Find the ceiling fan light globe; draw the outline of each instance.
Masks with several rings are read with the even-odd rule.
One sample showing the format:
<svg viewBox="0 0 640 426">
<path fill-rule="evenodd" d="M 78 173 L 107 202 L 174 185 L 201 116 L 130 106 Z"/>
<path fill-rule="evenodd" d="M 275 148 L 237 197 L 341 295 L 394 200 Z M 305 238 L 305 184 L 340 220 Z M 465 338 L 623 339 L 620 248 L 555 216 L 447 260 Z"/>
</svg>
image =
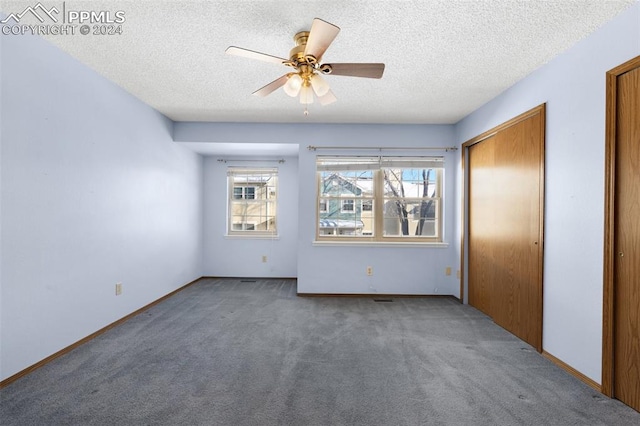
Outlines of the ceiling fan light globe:
<svg viewBox="0 0 640 426">
<path fill-rule="evenodd" d="M 326 81 L 320 75 L 314 74 L 310 79 L 312 87 L 315 93 L 319 97 L 324 96 L 330 89 L 330 87 Z"/>
<path fill-rule="evenodd" d="M 308 85 L 303 85 L 300 90 L 300 103 L 303 104 L 312 104 L 314 100 L 312 88 Z"/>
<path fill-rule="evenodd" d="M 292 74 L 288 79 L 283 88 L 286 94 L 291 97 L 296 97 L 300 92 L 302 85 L 302 78 L 297 74 Z"/>
</svg>

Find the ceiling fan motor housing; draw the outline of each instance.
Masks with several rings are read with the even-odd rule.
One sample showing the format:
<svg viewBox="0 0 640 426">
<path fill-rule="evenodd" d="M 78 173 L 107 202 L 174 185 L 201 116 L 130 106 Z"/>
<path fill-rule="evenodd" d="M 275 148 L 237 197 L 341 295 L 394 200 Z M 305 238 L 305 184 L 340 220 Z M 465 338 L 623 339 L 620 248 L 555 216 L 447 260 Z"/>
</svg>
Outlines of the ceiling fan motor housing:
<svg viewBox="0 0 640 426">
<path fill-rule="evenodd" d="M 304 62 L 306 62 L 304 53 L 306 48 L 306 44 L 308 39 L 309 33 L 308 31 L 303 31 L 298 33 L 294 36 L 294 40 L 297 45 L 291 49 L 289 57 L 291 61 L 297 64 Z"/>
<path fill-rule="evenodd" d="M 316 69 L 319 59 L 312 55 L 305 55 L 305 51 L 307 46 L 307 43 L 310 33 L 309 31 L 303 31 L 297 33 L 294 37 L 294 39 L 296 46 L 290 50 L 289 57 L 290 61 L 294 63 L 296 67 L 303 65 L 310 65 Z"/>
</svg>

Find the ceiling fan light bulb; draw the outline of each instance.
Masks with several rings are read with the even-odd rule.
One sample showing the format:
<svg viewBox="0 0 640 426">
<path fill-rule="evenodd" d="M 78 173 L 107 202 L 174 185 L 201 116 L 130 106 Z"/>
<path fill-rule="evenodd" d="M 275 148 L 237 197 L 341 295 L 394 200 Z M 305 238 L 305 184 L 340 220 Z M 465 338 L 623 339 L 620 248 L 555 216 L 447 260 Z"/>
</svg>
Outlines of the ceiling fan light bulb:
<svg viewBox="0 0 640 426">
<path fill-rule="evenodd" d="M 303 104 L 312 104 L 314 99 L 313 98 L 313 92 L 312 88 L 308 85 L 303 85 L 300 90 L 300 103 Z"/>
<path fill-rule="evenodd" d="M 296 97 L 300 91 L 302 86 L 302 78 L 297 74 L 292 74 L 288 79 L 283 88 L 286 94 L 291 97 Z"/>
<path fill-rule="evenodd" d="M 330 86 L 328 84 L 325 79 L 323 79 L 320 75 L 314 74 L 310 79 L 313 89 L 318 97 L 324 96 L 330 90 Z"/>
</svg>

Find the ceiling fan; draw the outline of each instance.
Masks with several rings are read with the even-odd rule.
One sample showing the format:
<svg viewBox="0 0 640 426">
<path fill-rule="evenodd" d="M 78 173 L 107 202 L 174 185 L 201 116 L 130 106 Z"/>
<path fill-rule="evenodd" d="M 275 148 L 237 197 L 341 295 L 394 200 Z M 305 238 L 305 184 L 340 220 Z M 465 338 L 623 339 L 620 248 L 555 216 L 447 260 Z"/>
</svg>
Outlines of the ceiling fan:
<svg viewBox="0 0 640 426">
<path fill-rule="evenodd" d="M 372 78 L 381 78 L 385 67 L 385 63 L 321 63 L 322 57 L 339 32 L 341 28 L 320 19 L 314 18 L 310 31 L 299 32 L 293 37 L 296 45 L 289 53 L 289 60 L 279 57 L 234 46 L 230 46 L 225 50 L 228 54 L 280 64 L 291 67 L 293 71 L 284 75 L 254 92 L 253 95 L 264 97 L 282 87 L 286 94 L 292 97 L 300 96 L 300 103 L 305 104 L 305 115 L 309 114 L 306 106 L 314 102 L 314 93 L 321 105 L 327 105 L 337 100 L 326 81 L 320 76 L 325 75 L 335 75 Z"/>
</svg>

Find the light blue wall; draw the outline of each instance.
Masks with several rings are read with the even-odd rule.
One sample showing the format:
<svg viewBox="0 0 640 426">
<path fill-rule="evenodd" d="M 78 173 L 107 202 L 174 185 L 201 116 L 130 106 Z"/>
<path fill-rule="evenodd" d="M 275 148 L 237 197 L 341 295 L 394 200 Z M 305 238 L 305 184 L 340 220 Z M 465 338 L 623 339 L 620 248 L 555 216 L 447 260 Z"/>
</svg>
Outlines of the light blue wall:
<svg viewBox="0 0 640 426">
<path fill-rule="evenodd" d="M 299 155 L 299 167 L 300 197 L 299 202 L 298 293 L 411 294 L 459 294 L 459 284 L 456 278 L 457 258 L 454 241 L 454 229 L 457 224 L 453 215 L 456 183 L 455 166 L 458 152 L 446 152 L 442 150 L 420 152 L 421 155 L 445 155 L 445 168 L 444 241 L 447 247 L 399 246 L 334 246 L 314 245 L 316 222 L 316 196 L 315 161 L 318 154 L 361 154 L 368 151 L 310 151 L 302 148 Z M 446 147 L 454 145 L 454 126 L 440 125 L 347 125 L 324 132 L 309 131 L 309 144 L 320 146 L 336 146 L 367 147 L 371 146 L 404 147 Z M 415 151 L 396 151 L 394 155 L 416 155 Z M 366 276 L 367 265 L 373 267 L 373 276 Z M 452 267 L 452 275 L 445 276 L 446 267 Z"/>
<path fill-rule="evenodd" d="M 283 240 L 276 243 L 279 250 L 294 250 L 297 261 L 298 293 L 444 294 L 459 295 L 459 284 L 456 273 L 459 263 L 455 213 L 456 196 L 455 191 L 459 152 L 419 151 L 421 155 L 438 154 L 446 157 L 445 189 L 445 247 L 403 246 L 314 246 L 316 224 L 316 193 L 315 160 L 317 155 L 334 153 L 359 155 L 378 151 L 333 151 L 329 150 L 309 151 L 307 146 L 388 147 L 451 147 L 455 143 L 454 127 L 450 125 L 305 124 L 215 123 L 175 123 L 174 138 L 176 142 L 299 144 L 298 174 L 296 182 L 298 197 L 281 202 L 281 212 L 296 211 L 298 225 L 297 240 L 288 248 Z M 256 274 L 260 271 L 270 273 L 266 265 L 252 265 L 245 268 L 236 261 L 229 261 L 230 249 L 249 253 L 251 259 L 258 259 L 264 243 L 220 239 L 223 222 L 216 218 L 218 229 L 213 233 L 207 230 L 207 240 L 215 238 L 214 244 L 205 243 L 205 264 L 208 271 L 224 271 L 224 275 Z M 207 206 L 213 209 L 215 196 L 218 203 L 224 202 L 224 195 L 212 195 L 222 190 L 209 191 Z M 205 177 L 216 172 L 212 163 L 207 161 Z M 416 155 L 416 151 L 391 151 L 398 155 Z M 366 276 L 366 266 L 373 266 L 373 276 Z M 225 177 L 218 171 L 216 180 L 224 182 Z M 446 267 L 452 267 L 452 275 L 445 276 Z M 205 223 L 213 218 L 209 219 L 210 213 L 205 213 Z M 212 184 L 214 178 L 207 177 L 208 185 Z"/>
<path fill-rule="evenodd" d="M 457 140 L 460 144 L 509 119 L 542 103 L 547 103 L 546 140 L 545 231 L 543 349 L 599 383 L 601 378 L 603 280 L 605 101 L 605 72 L 640 54 L 640 3 L 636 3 L 608 24 L 461 121 L 456 126 Z"/>
<path fill-rule="evenodd" d="M 202 275 L 202 157 L 172 142 L 171 121 L 42 39 L 28 36 L 2 36 L 1 120 L 1 285 L 1 379 L 6 378 Z M 123 283 L 123 295 L 115 297 L 115 282 Z"/>
<path fill-rule="evenodd" d="M 264 157 L 257 158 L 243 156 L 241 161 L 222 163 L 218 161 L 221 156 L 210 156 L 205 159 L 204 168 L 204 275 L 220 277 L 297 277 L 298 218 L 298 161 L 296 157 L 273 157 L 270 162 Z M 229 166 L 278 167 L 277 238 L 263 238 L 227 237 L 227 170 Z M 267 262 L 262 262 L 262 256 L 267 256 Z M 284 163 L 278 163 L 277 159 L 284 159 Z M 235 155 L 231 160 L 239 158 Z"/>
</svg>

